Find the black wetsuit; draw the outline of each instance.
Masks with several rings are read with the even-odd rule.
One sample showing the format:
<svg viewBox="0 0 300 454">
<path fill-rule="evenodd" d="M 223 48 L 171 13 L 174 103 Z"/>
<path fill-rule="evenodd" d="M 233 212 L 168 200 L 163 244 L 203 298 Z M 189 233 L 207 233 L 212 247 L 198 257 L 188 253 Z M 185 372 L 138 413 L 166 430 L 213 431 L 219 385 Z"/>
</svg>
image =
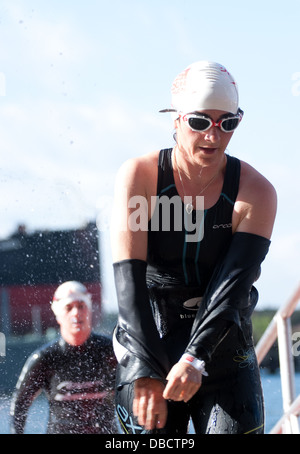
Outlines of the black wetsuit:
<svg viewBox="0 0 300 454">
<path fill-rule="evenodd" d="M 54 434 L 68 434 L 115 433 L 114 418 L 114 411 L 112 403 L 112 391 L 114 387 L 115 359 L 110 338 L 92 333 L 90 337 L 83 345 L 76 347 L 69 345 L 61 338 L 42 347 L 31 354 L 24 366 L 18 381 L 12 400 L 11 408 L 12 428 L 12 433 L 23 433 L 28 410 L 33 400 L 39 392 L 44 391 L 49 402 L 49 416 L 47 433 Z"/>
<path fill-rule="evenodd" d="M 170 216 L 171 224 L 165 231 L 162 223 L 153 229 L 153 221 L 155 214 L 149 224 L 147 270 L 147 286 L 157 328 L 161 337 L 162 347 L 167 353 L 171 366 L 179 360 L 190 340 L 191 332 L 198 308 L 201 304 L 201 300 L 217 266 L 224 258 L 232 240 L 232 214 L 239 187 L 240 175 L 240 160 L 227 155 L 227 163 L 223 186 L 219 199 L 215 205 L 209 209 L 205 210 L 199 222 L 204 222 L 204 237 L 200 228 L 198 233 L 200 241 L 189 241 L 187 229 L 184 220 L 186 213 L 183 203 L 181 212 L 182 228 L 178 229 L 178 221 L 171 221 L 176 216 Z M 250 317 L 257 300 L 257 290 L 252 286 L 248 313 L 243 314 L 242 326 L 232 325 L 228 333 L 215 349 L 212 357 L 204 356 L 208 377 L 203 376 L 203 383 L 199 391 L 188 403 L 178 402 L 169 402 L 168 421 L 162 433 L 186 433 L 189 419 L 192 418 L 196 433 L 263 433 L 264 413 L 262 392 L 259 371 L 254 350 Z M 117 411 L 123 431 L 131 433 L 145 433 L 132 414 L 133 384 L 126 384 L 127 369 L 119 364 L 117 378 Z M 179 197 L 175 185 L 171 159 L 172 149 L 161 150 L 159 157 L 157 194 L 160 201 L 164 195 L 171 199 L 175 196 Z M 196 218 L 196 212 L 192 211 L 192 223 Z M 157 202 L 156 211 L 160 209 Z"/>
</svg>

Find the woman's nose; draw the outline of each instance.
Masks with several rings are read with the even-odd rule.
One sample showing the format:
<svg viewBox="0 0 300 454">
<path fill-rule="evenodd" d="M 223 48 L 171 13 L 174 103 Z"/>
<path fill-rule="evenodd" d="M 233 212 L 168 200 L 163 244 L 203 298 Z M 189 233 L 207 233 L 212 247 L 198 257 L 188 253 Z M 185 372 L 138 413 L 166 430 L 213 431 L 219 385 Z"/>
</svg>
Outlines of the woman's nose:
<svg viewBox="0 0 300 454">
<path fill-rule="evenodd" d="M 219 140 L 220 136 L 220 131 L 218 126 L 213 126 L 206 132 L 205 139 L 208 141 L 215 143 Z"/>
</svg>

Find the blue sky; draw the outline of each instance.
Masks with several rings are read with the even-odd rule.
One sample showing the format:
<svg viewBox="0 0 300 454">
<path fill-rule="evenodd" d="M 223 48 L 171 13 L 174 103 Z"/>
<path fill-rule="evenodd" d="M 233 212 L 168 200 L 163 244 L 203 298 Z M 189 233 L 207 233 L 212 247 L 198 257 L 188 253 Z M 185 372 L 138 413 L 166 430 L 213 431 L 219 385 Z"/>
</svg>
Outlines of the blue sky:
<svg viewBox="0 0 300 454">
<path fill-rule="evenodd" d="M 299 283 L 300 218 L 299 211 L 300 187 L 298 177 L 300 158 L 299 132 L 300 86 L 299 29 L 300 5 L 299 0 L 245 2 L 216 0 L 212 2 L 197 0 L 123 1 L 105 2 L 101 0 L 0 0 L 0 178 L 0 239 L 12 233 L 18 223 L 25 223 L 29 231 L 44 228 L 71 228 L 97 216 L 102 236 L 104 303 L 108 310 L 116 307 L 112 279 L 109 240 L 109 218 L 116 171 L 125 159 L 157 149 L 173 145 L 171 118 L 167 115 L 158 114 L 158 110 L 170 106 L 170 87 L 175 76 L 192 62 L 204 59 L 216 61 L 226 66 L 238 83 L 240 94 L 240 105 L 246 113 L 228 148 L 229 153 L 247 161 L 267 177 L 277 189 L 279 202 L 278 213 L 270 252 L 263 266 L 263 273 L 258 285 L 260 296 L 259 308 L 277 307 L 288 299 Z"/>
</svg>

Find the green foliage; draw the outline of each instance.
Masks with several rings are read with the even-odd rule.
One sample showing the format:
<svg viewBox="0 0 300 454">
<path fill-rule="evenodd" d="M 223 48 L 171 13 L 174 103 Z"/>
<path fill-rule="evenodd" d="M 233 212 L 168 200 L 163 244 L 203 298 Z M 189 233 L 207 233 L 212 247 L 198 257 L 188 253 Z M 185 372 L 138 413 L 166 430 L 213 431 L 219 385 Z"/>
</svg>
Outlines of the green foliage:
<svg viewBox="0 0 300 454">
<path fill-rule="evenodd" d="M 254 311 L 252 318 L 253 330 L 253 334 L 255 345 L 264 333 L 277 311 L 268 309 L 266 310 L 258 311 Z M 300 324 L 300 310 L 294 312 L 291 318 L 293 331 L 295 330 L 299 330 Z"/>
<path fill-rule="evenodd" d="M 261 311 L 254 311 L 254 312 L 252 316 L 253 332 L 254 342 L 256 345 L 257 343 L 265 331 L 269 324 L 273 318 L 276 312 L 275 310 L 265 310 Z"/>
</svg>

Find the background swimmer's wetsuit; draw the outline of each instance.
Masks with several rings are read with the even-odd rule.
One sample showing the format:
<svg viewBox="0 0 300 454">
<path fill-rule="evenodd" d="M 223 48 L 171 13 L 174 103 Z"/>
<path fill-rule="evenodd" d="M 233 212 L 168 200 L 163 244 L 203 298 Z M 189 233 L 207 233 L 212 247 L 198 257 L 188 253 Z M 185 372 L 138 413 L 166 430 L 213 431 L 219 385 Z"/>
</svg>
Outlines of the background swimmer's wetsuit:
<svg viewBox="0 0 300 454">
<path fill-rule="evenodd" d="M 61 338 L 44 346 L 32 353 L 24 365 L 13 396 L 11 408 L 12 424 L 12 433 L 23 433 L 28 409 L 37 393 L 44 391 L 49 402 L 49 416 L 47 433 L 56 434 L 105 433 L 115 433 L 114 420 L 114 413 L 112 401 L 112 393 L 114 382 L 115 359 L 110 338 L 92 333 L 90 337 L 83 345 L 76 347 L 69 345 Z"/>
<path fill-rule="evenodd" d="M 252 327 L 250 318 L 258 298 L 257 290 L 252 286 L 260 264 L 268 250 L 270 240 L 250 234 L 232 234 L 232 213 L 239 188 L 240 174 L 240 160 L 227 155 L 227 162 L 223 186 L 219 199 L 213 207 L 204 211 L 204 215 L 199 222 L 204 222 L 204 237 L 201 230 L 196 231 L 200 241 L 188 241 L 191 224 L 184 224 L 185 208 L 181 201 L 181 214 L 182 228 L 178 229 L 178 218 L 170 217 L 171 223 L 166 229 L 161 217 L 154 218 L 160 208 L 159 202 L 149 223 L 147 269 L 146 277 L 148 293 L 161 343 L 162 360 L 167 357 L 171 368 L 186 350 L 205 361 L 208 377 L 203 376 L 202 387 L 189 402 L 168 402 L 169 409 L 167 423 L 162 433 L 186 433 L 188 422 L 191 416 L 197 433 L 262 433 L 264 422 L 263 400 L 258 367 L 252 337 Z M 128 300 L 121 301 L 124 294 L 124 272 L 131 267 L 141 270 L 141 263 L 115 264 L 115 280 L 123 283 L 123 291 L 118 294 L 119 306 L 123 310 L 115 338 L 130 352 L 119 361 L 117 373 L 116 409 L 124 433 L 146 433 L 132 414 L 133 384 L 133 370 L 138 370 L 138 376 L 162 376 L 162 372 L 156 367 L 153 374 L 143 375 L 147 368 L 147 348 L 140 348 L 134 339 L 134 317 L 130 316 L 122 323 Z M 171 161 L 172 149 L 160 151 L 158 166 L 158 181 L 157 190 L 158 200 L 163 202 L 164 197 L 171 199 L 179 196 L 176 189 Z M 190 215 L 194 223 L 198 214 L 194 210 Z M 141 350 L 134 355 L 134 346 Z M 137 367 L 136 357 L 142 365 Z M 161 223 L 157 229 L 157 218 Z"/>
</svg>

